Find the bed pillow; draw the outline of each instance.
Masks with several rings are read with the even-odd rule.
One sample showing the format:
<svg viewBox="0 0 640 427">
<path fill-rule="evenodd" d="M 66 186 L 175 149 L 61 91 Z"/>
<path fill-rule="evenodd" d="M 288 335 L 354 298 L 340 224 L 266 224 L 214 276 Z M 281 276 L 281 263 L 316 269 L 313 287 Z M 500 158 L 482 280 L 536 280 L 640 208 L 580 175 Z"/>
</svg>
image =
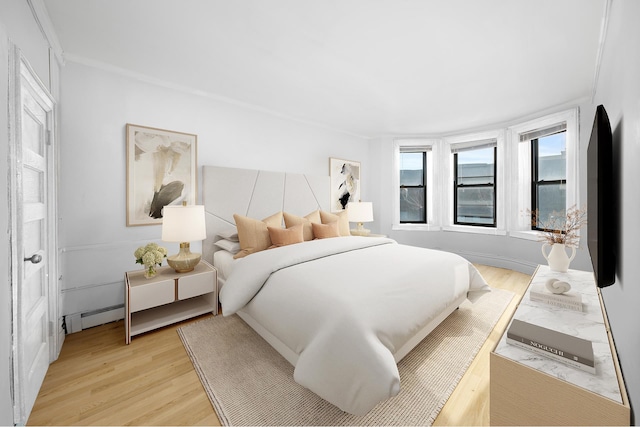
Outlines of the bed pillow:
<svg viewBox="0 0 640 427">
<path fill-rule="evenodd" d="M 338 225 L 338 232 L 340 236 L 350 236 L 350 230 L 348 218 L 346 209 L 335 213 L 331 213 L 324 211 L 320 211 L 320 215 L 322 224 L 326 224 L 337 221 Z"/>
<path fill-rule="evenodd" d="M 314 239 L 314 236 L 312 227 L 312 223 L 321 223 L 320 212 L 319 210 L 315 210 L 304 217 L 301 217 L 284 212 L 283 215 L 284 217 L 285 227 L 289 228 L 293 226 L 301 224 L 303 228 L 303 235 L 304 241 L 309 241 Z"/>
<path fill-rule="evenodd" d="M 304 241 L 303 236 L 303 224 L 299 224 L 288 228 L 274 227 L 267 227 L 269 232 L 271 243 L 272 241 L 272 247 L 277 247 L 284 246 L 297 243 L 301 243 Z"/>
<path fill-rule="evenodd" d="M 250 254 L 258 252 L 267 249 L 272 245 L 267 226 L 278 227 L 282 227 L 282 212 L 278 212 L 262 220 L 258 220 L 236 214 L 234 214 L 234 218 L 238 232 L 238 236 L 241 249 L 238 253 L 234 255 L 234 258 L 241 258 Z"/>
<path fill-rule="evenodd" d="M 218 236 L 224 239 L 234 242 L 239 242 L 237 227 L 234 227 L 220 232 L 218 232 Z"/>
<path fill-rule="evenodd" d="M 233 241 L 225 239 L 221 239 L 214 242 L 214 245 L 235 255 L 236 254 L 241 250 L 240 243 L 237 241 Z"/>
<path fill-rule="evenodd" d="M 316 239 L 322 239 L 327 238 L 340 237 L 338 226 L 338 221 L 334 221 L 326 224 L 322 224 L 312 223 L 313 233 Z"/>
</svg>

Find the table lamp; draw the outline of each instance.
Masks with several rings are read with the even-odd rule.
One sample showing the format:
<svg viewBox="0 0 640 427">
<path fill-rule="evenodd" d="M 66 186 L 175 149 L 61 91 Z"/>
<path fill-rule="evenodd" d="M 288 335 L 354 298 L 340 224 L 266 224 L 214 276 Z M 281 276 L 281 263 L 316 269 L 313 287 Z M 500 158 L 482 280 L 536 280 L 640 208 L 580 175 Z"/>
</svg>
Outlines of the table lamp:
<svg viewBox="0 0 640 427">
<path fill-rule="evenodd" d="M 167 263 L 177 272 L 182 273 L 192 271 L 200 261 L 201 257 L 201 253 L 192 253 L 190 250 L 190 241 L 202 240 L 206 238 L 206 231 L 204 210 L 204 206 L 200 205 L 195 205 L 187 206 L 185 202 L 182 206 L 164 206 L 163 211 L 162 240 L 168 242 L 180 242 L 180 250 L 178 254 L 167 257 Z"/>
<path fill-rule="evenodd" d="M 349 222 L 357 222 L 357 229 L 350 229 L 351 235 L 363 236 L 367 236 L 370 234 L 370 230 L 364 228 L 362 223 L 373 221 L 373 210 L 371 202 L 352 202 L 347 205 L 347 213 Z"/>
</svg>

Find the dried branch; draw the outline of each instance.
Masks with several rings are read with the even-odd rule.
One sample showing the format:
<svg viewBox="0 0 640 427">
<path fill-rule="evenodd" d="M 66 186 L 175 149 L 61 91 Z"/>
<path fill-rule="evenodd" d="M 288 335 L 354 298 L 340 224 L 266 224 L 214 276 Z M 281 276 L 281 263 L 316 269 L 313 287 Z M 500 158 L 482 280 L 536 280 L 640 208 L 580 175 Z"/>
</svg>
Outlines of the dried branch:
<svg viewBox="0 0 640 427">
<path fill-rule="evenodd" d="M 586 209 L 579 209 L 574 205 L 567 210 L 566 215 L 558 213 L 554 211 L 545 219 L 540 219 L 538 210 L 533 211 L 527 210 L 531 217 L 531 222 L 533 226 L 539 228 L 540 236 L 540 240 L 550 244 L 559 243 L 571 247 L 578 247 L 579 243 L 579 236 L 578 232 L 581 227 L 587 223 L 586 216 Z"/>
</svg>

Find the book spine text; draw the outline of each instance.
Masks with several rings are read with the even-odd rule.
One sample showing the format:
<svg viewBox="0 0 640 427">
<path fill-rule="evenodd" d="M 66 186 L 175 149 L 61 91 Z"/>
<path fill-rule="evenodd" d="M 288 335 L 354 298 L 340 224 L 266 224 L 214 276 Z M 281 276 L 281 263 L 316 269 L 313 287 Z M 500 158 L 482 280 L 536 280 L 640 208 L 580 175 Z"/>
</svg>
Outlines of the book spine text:
<svg viewBox="0 0 640 427">
<path fill-rule="evenodd" d="M 560 350 L 552 349 L 549 347 L 536 343 L 538 345 L 529 344 L 528 342 L 534 343 L 533 341 L 524 342 L 508 337 L 506 342 L 519 347 L 539 354 L 581 370 L 594 374 L 596 373 L 595 366 L 583 363 L 576 357 L 567 357 L 567 353 Z"/>
</svg>

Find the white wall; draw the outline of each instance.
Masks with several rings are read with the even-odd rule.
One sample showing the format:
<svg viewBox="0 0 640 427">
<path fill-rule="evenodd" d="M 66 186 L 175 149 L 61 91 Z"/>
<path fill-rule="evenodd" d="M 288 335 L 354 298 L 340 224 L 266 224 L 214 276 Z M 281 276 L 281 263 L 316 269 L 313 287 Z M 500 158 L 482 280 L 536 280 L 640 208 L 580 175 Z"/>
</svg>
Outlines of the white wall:
<svg viewBox="0 0 640 427">
<path fill-rule="evenodd" d="M 8 134 L 8 80 L 9 40 L 19 47 L 42 81 L 55 93 L 56 69 L 54 64 L 50 75 L 48 44 L 42 35 L 26 0 L 1 0 L 0 5 L 0 188 L 6 189 L 0 194 L 0 230 L 3 236 L 0 246 L 0 425 L 13 425 L 13 403 L 11 395 L 11 356 L 12 334 L 11 317 L 12 310 L 10 272 L 10 259 L 11 249 L 9 245 L 10 233 L 9 213 L 10 203 L 8 191 L 8 149 L 9 145 Z M 54 82 L 52 88 L 49 82 Z"/>
<path fill-rule="evenodd" d="M 618 244 L 616 284 L 602 290 L 613 334 L 631 402 L 633 409 L 640 409 L 640 334 L 637 329 L 640 324 L 640 311 L 637 306 L 640 301 L 640 262 L 640 222 L 638 218 L 640 211 L 640 191 L 638 187 L 640 180 L 640 87 L 640 27 L 637 19 L 640 15 L 640 2 L 633 0 L 614 0 L 611 7 L 608 31 L 594 105 L 589 113 L 592 118 L 597 104 L 603 104 L 609 116 L 614 137 L 614 163 L 617 167 L 619 183 Z"/>
<path fill-rule="evenodd" d="M 340 133 L 278 117 L 274 115 L 211 98 L 196 95 L 146 82 L 134 76 L 69 61 L 61 71 L 61 105 L 59 214 L 62 287 L 65 314 L 71 315 L 117 305 L 124 303 L 124 272 L 140 268 L 134 262 L 133 253 L 135 248 L 150 241 L 160 241 L 161 226 L 126 227 L 126 150 L 125 127 L 126 123 L 198 134 L 198 165 L 217 165 L 323 175 L 328 175 L 329 157 L 339 157 L 368 163 L 368 141 Z M 178 244 L 163 244 L 173 253 L 178 252 Z M 202 192 L 199 182 L 199 203 Z M 362 180 L 367 179 L 366 168 Z M 199 181 L 202 168 L 198 167 Z M 196 251 L 200 245 L 193 244 Z"/>
</svg>

